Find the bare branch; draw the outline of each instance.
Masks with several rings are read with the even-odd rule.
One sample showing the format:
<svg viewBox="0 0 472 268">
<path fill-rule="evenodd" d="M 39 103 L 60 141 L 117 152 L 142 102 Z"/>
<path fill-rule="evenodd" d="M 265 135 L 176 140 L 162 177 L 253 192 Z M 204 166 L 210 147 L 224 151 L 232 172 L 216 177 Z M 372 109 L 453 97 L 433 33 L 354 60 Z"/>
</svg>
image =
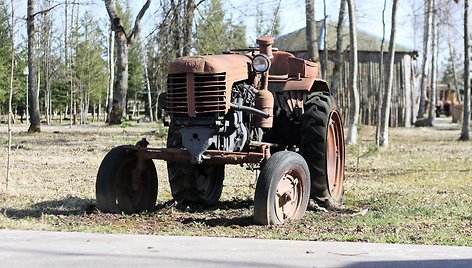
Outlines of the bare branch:
<svg viewBox="0 0 472 268">
<path fill-rule="evenodd" d="M 137 35 L 138 37 L 140 30 L 140 23 L 142 18 L 149 7 L 151 2 L 151 0 L 147 0 L 146 2 L 141 9 L 136 18 L 133 30 L 130 35 L 128 39 L 128 42 L 131 43 L 133 42 Z"/>
<path fill-rule="evenodd" d="M 27 19 L 35 19 L 33 18 L 37 15 L 41 15 L 49 12 L 59 6 L 63 5 L 65 3 L 58 3 L 60 4 L 56 4 L 56 5 L 44 10 L 39 11 L 29 16 Z"/>
</svg>

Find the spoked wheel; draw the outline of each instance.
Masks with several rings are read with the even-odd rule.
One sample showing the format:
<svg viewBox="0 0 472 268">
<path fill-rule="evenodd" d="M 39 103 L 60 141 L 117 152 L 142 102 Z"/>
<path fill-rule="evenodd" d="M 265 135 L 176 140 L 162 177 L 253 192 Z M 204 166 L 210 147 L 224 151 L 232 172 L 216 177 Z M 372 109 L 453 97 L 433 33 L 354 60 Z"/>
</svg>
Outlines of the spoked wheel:
<svg viewBox="0 0 472 268">
<path fill-rule="evenodd" d="M 97 208 L 103 212 L 122 213 L 129 214 L 144 211 L 151 211 L 154 209 L 157 197 L 157 188 L 158 186 L 156 169 L 152 160 L 144 160 L 140 163 L 135 153 L 129 151 L 123 146 L 119 146 L 114 148 L 106 155 L 101 164 L 97 175 L 96 186 L 96 196 Z"/>
<path fill-rule="evenodd" d="M 309 199 L 310 188 L 309 169 L 303 157 L 296 153 L 288 151 L 280 151 L 271 156 L 263 168 L 257 182 L 254 200 L 254 221 L 259 224 L 267 225 L 276 224 L 281 224 L 290 219 L 298 219 L 302 218 L 306 210 Z"/>
<path fill-rule="evenodd" d="M 341 205 L 344 193 L 343 186 L 345 157 L 344 138 L 341 116 L 338 110 L 333 96 L 328 92 L 316 92 L 309 95 L 305 105 L 305 112 L 302 116 L 302 132 L 300 150 L 308 165 L 311 177 L 311 196 L 320 206 L 327 207 L 337 206 Z"/>
<path fill-rule="evenodd" d="M 169 181 L 173 198 L 177 203 L 185 205 L 196 204 L 207 206 L 216 203 L 219 199 L 221 197 L 225 172 L 225 165 L 199 165 L 188 163 L 167 162 L 167 165 Z M 167 146 L 169 148 L 183 148 L 180 132 L 171 126 L 168 133 Z"/>
</svg>

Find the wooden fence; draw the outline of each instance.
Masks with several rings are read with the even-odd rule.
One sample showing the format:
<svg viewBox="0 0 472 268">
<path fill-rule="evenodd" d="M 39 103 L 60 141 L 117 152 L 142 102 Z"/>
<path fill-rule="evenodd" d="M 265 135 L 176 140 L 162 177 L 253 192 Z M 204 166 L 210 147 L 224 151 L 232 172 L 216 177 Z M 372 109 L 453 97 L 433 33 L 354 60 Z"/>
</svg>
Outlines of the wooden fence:
<svg viewBox="0 0 472 268">
<path fill-rule="evenodd" d="M 416 118 L 417 108 L 417 96 L 418 80 L 415 74 L 416 65 L 415 56 L 413 53 L 400 52 L 395 54 L 394 65 L 391 111 L 390 116 L 390 127 L 410 127 Z M 360 123 L 367 125 L 372 125 L 376 124 L 378 120 L 376 110 L 378 105 L 376 98 L 377 93 L 380 88 L 380 78 L 379 74 L 380 62 L 380 52 L 358 51 L 358 88 L 360 95 Z M 341 70 L 341 82 L 337 97 L 338 102 L 345 124 L 348 120 L 349 110 L 351 106 L 351 98 L 348 90 L 349 76 L 349 53 L 344 53 L 344 64 Z M 328 56 L 327 75 L 325 79 L 330 85 L 334 66 L 334 61 L 335 51 L 329 51 Z M 306 52 L 291 52 L 298 57 L 307 58 Z M 320 50 L 320 58 L 322 66 L 325 62 L 323 52 Z M 388 59 L 388 53 L 384 53 L 384 64 Z"/>
</svg>

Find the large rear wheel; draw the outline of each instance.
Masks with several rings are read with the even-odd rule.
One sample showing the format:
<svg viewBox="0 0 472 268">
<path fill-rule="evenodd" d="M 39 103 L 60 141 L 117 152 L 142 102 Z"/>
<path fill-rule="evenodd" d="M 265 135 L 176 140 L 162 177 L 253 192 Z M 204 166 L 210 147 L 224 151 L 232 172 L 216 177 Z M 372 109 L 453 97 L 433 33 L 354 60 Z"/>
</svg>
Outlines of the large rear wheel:
<svg viewBox="0 0 472 268">
<path fill-rule="evenodd" d="M 287 151 L 280 151 L 271 156 L 263 168 L 257 181 L 254 202 L 254 221 L 259 224 L 267 225 L 276 224 L 281 224 L 290 219 L 298 219 L 302 218 L 306 210 L 309 199 L 310 187 L 309 170 L 304 158 L 295 152 Z"/>
<path fill-rule="evenodd" d="M 342 204 L 344 192 L 343 186 L 345 158 L 344 139 L 342 120 L 333 96 L 328 92 L 316 92 L 310 94 L 305 104 L 305 111 L 302 117 L 302 132 L 300 150 L 308 165 L 311 177 L 311 197 L 322 207 L 328 207 L 338 206 Z"/>
<path fill-rule="evenodd" d="M 199 165 L 188 163 L 167 162 L 167 166 L 170 186 L 173 198 L 177 203 L 185 205 L 193 204 L 206 205 L 211 205 L 217 202 L 221 196 L 222 192 L 225 169 L 225 165 Z M 169 148 L 183 148 L 182 144 L 180 132 L 171 126 L 168 133 L 167 146 Z"/>
<path fill-rule="evenodd" d="M 157 197 L 157 190 L 158 186 L 156 169 L 152 160 L 143 160 L 143 167 L 138 168 L 138 159 L 135 153 L 129 151 L 123 146 L 118 146 L 109 151 L 103 160 L 98 171 L 96 183 L 96 202 L 97 208 L 103 212 L 122 213 L 129 214 L 144 211 L 151 211 L 154 209 Z"/>
</svg>

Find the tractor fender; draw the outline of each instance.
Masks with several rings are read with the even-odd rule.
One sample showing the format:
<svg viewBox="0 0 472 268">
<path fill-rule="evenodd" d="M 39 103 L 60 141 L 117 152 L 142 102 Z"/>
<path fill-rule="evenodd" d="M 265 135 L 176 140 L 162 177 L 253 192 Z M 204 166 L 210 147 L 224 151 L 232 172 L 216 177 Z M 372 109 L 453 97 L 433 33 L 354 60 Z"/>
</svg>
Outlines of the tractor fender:
<svg viewBox="0 0 472 268">
<path fill-rule="evenodd" d="M 330 92 L 330 89 L 328 84 L 325 80 L 321 79 L 315 79 L 311 87 L 310 92 Z"/>
<path fill-rule="evenodd" d="M 314 79 L 307 78 L 305 79 L 301 79 L 297 81 L 295 80 L 289 80 L 284 87 L 283 91 L 298 91 L 319 92 L 330 92 L 330 89 L 328 84 L 325 80 L 321 79 L 314 78 Z"/>
</svg>

